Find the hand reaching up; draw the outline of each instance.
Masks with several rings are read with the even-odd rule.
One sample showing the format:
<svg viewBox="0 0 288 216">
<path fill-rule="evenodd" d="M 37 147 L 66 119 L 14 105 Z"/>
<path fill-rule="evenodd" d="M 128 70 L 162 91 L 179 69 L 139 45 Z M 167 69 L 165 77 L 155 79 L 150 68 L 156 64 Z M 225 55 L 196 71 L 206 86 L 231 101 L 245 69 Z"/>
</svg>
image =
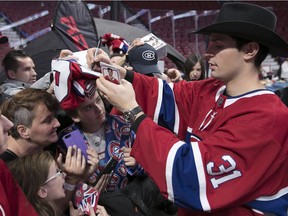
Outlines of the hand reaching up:
<svg viewBox="0 0 288 216">
<path fill-rule="evenodd" d="M 71 145 L 67 150 L 66 158 L 65 159 L 65 163 L 63 163 L 62 159 L 63 155 L 60 153 L 58 159 L 57 157 L 57 161 L 59 168 L 63 170 L 67 175 L 66 180 L 66 182 L 68 178 L 70 184 L 76 184 L 81 178 L 85 170 L 86 162 L 85 157 L 83 156 L 80 148 L 77 149 L 76 145 L 75 144 L 72 148 Z"/>
</svg>

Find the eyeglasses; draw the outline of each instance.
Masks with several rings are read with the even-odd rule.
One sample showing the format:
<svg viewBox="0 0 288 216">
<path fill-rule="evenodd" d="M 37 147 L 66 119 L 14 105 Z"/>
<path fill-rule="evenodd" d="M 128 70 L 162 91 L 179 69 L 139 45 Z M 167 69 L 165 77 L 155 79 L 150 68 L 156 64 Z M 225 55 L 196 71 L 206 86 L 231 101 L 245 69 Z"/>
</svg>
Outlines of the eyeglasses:
<svg viewBox="0 0 288 216">
<path fill-rule="evenodd" d="M 45 181 L 44 184 L 44 185 L 50 181 L 56 178 L 61 175 L 63 176 L 66 174 L 60 169 L 56 169 L 57 172 L 52 176 Z"/>
</svg>

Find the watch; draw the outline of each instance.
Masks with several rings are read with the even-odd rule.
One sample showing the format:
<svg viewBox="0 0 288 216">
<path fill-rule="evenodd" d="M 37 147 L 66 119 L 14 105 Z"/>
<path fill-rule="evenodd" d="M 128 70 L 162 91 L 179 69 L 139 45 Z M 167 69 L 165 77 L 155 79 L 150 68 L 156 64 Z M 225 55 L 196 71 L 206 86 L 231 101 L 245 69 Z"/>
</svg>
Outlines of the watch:
<svg viewBox="0 0 288 216">
<path fill-rule="evenodd" d="M 124 120 L 128 123 L 130 123 L 134 122 L 136 115 L 142 111 L 143 111 L 141 107 L 139 106 L 136 107 L 127 111 L 125 111 L 123 112 L 123 116 Z"/>
</svg>

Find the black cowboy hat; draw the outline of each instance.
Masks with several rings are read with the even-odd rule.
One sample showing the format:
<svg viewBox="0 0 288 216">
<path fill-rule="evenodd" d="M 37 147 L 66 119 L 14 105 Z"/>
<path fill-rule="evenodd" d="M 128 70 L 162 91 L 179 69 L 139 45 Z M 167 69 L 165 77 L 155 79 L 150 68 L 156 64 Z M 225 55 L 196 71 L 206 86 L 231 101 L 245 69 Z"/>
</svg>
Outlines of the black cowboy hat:
<svg viewBox="0 0 288 216">
<path fill-rule="evenodd" d="M 270 53 L 275 56 L 288 57 L 288 45 L 286 41 L 280 36 L 275 32 L 277 18 L 275 14 L 269 10 L 259 6 L 248 3 L 238 3 L 226 3 L 222 6 L 214 24 L 205 27 L 197 30 L 193 33 L 207 34 L 214 33 L 222 33 L 257 42 L 267 47 L 268 47 Z"/>
</svg>

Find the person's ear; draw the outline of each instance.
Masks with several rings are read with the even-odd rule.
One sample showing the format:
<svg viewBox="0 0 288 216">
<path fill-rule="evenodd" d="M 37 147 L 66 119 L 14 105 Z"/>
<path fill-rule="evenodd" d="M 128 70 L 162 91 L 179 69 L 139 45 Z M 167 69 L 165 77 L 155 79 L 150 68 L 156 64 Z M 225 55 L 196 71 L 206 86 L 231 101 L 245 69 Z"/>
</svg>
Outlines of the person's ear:
<svg viewBox="0 0 288 216">
<path fill-rule="evenodd" d="M 27 139 L 29 138 L 29 128 L 25 127 L 27 126 L 22 125 L 18 125 L 17 128 L 17 130 L 21 137 Z"/>
<path fill-rule="evenodd" d="M 244 59 L 246 60 L 250 60 L 251 58 L 255 58 L 255 57 L 257 54 L 259 50 L 259 44 L 256 42 L 250 42 L 244 46 Z"/>
<path fill-rule="evenodd" d="M 8 70 L 7 73 L 7 77 L 10 79 L 15 79 L 16 77 L 16 75 L 14 71 L 12 70 Z"/>
<path fill-rule="evenodd" d="M 41 187 L 38 192 L 39 193 L 37 193 L 39 197 L 43 199 L 47 197 L 48 193 L 47 194 L 47 189 L 46 189 L 43 187 Z"/>
</svg>

